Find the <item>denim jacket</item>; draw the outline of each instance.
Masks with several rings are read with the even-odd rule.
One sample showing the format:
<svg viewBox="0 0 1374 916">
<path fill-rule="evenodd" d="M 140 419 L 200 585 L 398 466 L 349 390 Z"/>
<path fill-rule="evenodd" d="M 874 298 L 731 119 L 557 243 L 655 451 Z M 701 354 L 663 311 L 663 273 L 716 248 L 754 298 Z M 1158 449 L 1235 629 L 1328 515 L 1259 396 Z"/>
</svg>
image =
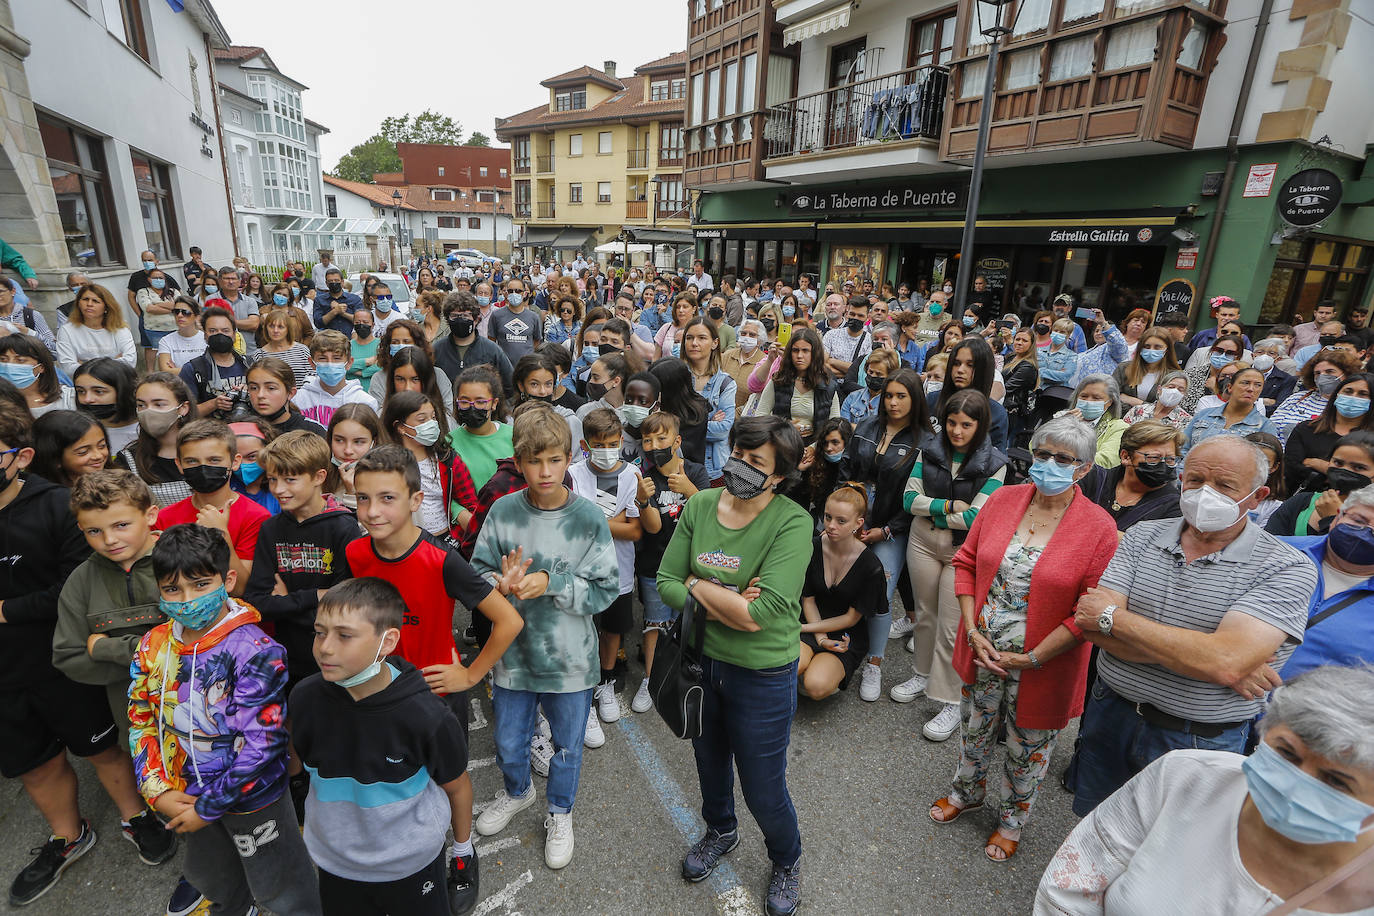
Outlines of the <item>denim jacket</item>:
<svg viewBox="0 0 1374 916">
<path fill-rule="evenodd" d="M 736 419 L 736 398 L 737 384 L 733 377 L 723 371 L 717 371 L 699 392 L 709 403 L 707 430 L 706 467 L 711 480 L 721 476 L 723 466 L 729 457 L 728 434 Z M 721 420 L 708 419 L 719 413 L 725 414 Z"/>
<path fill-rule="evenodd" d="M 1038 354 L 1041 389 L 1054 385 L 1068 385 L 1076 370 L 1079 356 L 1067 343 L 1057 351 L 1047 348 Z"/>
<path fill-rule="evenodd" d="M 1245 437 L 1252 433 L 1261 431 L 1277 435 L 1277 431 L 1273 424 L 1264 414 L 1262 409 L 1256 406 L 1248 416 L 1228 428 L 1223 414 L 1226 404 L 1202 410 L 1196 414 L 1185 430 L 1184 457 L 1190 449 L 1211 436 L 1227 433 Z"/>
</svg>

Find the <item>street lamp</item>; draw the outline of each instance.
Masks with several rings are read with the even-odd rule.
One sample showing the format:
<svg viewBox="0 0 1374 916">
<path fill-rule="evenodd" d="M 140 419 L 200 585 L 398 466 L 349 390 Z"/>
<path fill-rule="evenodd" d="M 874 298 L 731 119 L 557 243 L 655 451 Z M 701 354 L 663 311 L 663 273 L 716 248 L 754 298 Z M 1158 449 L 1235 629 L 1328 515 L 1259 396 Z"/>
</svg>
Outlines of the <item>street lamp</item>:
<svg viewBox="0 0 1374 916">
<path fill-rule="evenodd" d="M 399 217 L 399 213 L 402 197 L 398 189 L 393 191 L 392 197 L 396 224 L 396 241 L 397 255 L 395 260 L 399 263 L 402 259 L 403 255 L 402 250 L 402 235 Z"/>
<path fill-rule="evenodd" d="M 988 39 L 989 46 L 980 113 L 980 120 L 970 181 L 965 222 L 960 251 L 959 266 L 952 315 L 956 319 L 962 316 L 972 278 L 972 260 L 984 162 L 995 90 L 996 76 L 1000 40 L 1012 32 L 1015 23 L 1004 25 L 1004 10 L 1013 0 L 977 0 L 974 4 L 976 26 L 980 34 Z"/>
<path fill-rule="evenodd" d="M 652 208 L 652 228 L 656 229 L 657 213 L 659 202 L 661 189 L 661 185 L 664 179 L 659 175 L 655 174 L 651 179 L 654 189 Z M 656 241 L 651 241 L 651 252 L 650 263 L 657 269 L 656 252 Z"/>
</svg>

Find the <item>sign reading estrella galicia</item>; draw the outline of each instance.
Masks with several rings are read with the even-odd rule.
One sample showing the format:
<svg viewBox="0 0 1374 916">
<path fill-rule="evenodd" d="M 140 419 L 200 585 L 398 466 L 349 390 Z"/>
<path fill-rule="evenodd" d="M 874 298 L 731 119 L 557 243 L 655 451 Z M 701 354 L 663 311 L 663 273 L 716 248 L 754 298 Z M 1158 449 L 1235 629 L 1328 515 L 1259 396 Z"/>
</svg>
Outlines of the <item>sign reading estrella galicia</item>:
<svg viewBox="0 0 1374 916">
<path fill-rule="evenodd" d="M 967 182 L 955 180 L 937 183 L 901 184 L 839 188 L 812 188 L 781 192 L 780 201 L 788 207 L 793 215 L 807 215 L 819 217 L 912 210 L 964 209 L 967 199 Z"/>
<path fill-rule="evenodd" d="M 1279 216 L 1292 227 L 1307 228 L 1318 225 L 1333 215 L 1341 200 L 1343 189 L 1340 178 L 1327 169 L 1306 169 L 1295 174 L 1285 181 L 1278 191 L 1277 200 Z"/>
</svg>

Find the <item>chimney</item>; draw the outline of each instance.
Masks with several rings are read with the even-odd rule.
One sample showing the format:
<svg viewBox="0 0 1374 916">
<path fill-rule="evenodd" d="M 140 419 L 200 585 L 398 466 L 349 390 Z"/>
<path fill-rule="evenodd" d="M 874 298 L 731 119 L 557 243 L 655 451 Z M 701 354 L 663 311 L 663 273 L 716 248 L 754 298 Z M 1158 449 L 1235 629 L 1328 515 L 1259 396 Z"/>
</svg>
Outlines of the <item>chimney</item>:
<svg viewBox="0 0 1374 916">
<path fill-rule="evenodd" d="M 603 71 L 606 75 L 614 78 L 616 75 L 616 62 L 612 60 L 608 60 L 604 62 Z"/>
</svg>

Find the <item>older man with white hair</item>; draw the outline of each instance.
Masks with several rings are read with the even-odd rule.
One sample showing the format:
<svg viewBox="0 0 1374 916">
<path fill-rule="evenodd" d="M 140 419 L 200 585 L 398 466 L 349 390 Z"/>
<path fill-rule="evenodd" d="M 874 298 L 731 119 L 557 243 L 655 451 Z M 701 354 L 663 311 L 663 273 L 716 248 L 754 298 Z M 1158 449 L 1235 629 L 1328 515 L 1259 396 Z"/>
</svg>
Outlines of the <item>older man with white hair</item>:
<svg viewBox="0 0 1374 916">
<path fill-rule="evenodd" d="M 1235 435 L 1217 435 L 1192 448 L 1184 465 L 1180 503 L 1183 518 L 1139 523 L 1127 531 L 1099 585 L 1080 599 L 1074 620 L 1087 639 L 1099 646 L 1098 675 L 1084 714 L 1074 812 L 1084 816 L 1156 758 L 1178 747 L 1242 751 L 1268 691 L 1281 682 L 1277 673 L 1302 640 L 1317 573 L 1307 556 L 1264 531 L 1247 516 L 1269 493 L 1267 458 L 1257 446 Z"/>
</svg>

